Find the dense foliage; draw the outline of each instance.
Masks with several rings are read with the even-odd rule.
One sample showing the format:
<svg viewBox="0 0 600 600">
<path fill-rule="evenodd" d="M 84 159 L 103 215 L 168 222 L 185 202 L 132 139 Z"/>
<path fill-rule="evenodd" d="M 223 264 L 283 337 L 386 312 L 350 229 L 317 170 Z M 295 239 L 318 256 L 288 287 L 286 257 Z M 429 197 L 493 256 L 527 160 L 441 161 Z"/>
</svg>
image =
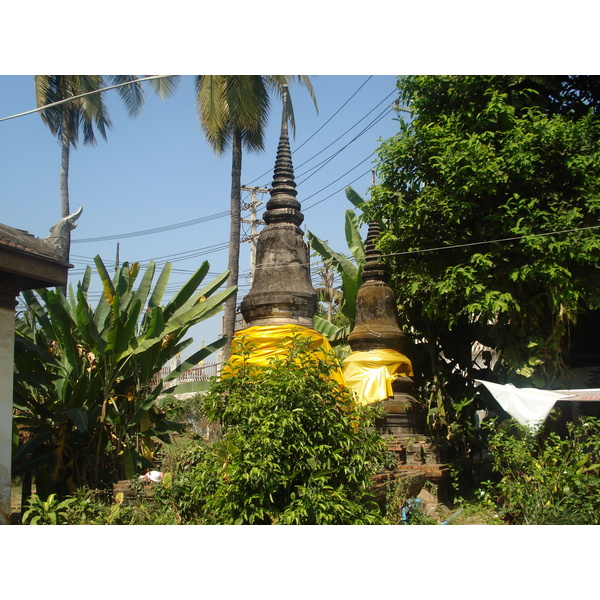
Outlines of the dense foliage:
<svg viewBox="0 0 600 600">
<path fill-rule="evenodd" d="M 269 366 L 254 366 L 247 363 L 238 369 L 235 377 L 227 377 L 215 383 L 203 400 L 203 410 L 208 418 L 219 421 L 224 429 L 223 439 L 211 446 L 186 480 L 196 496 L 199 513 L 206 523 L 241 524 L 354 524 L 381 523 L 382 517 L 370 494 L 372 474 L 382 467 L 386 459 L 385 444 L 377 434 L 366 428 L 365 413 L 353 401 L 352 395 L 329 377 L 337 364 L 332 356 L 327 360 L 317 359 L 299 340 L 287 355 L 274 359 Z"/>
<path fill-rule="evenodd" d="M 151 262 L 135 288 L 140 264 L 124 264 L 111 279 L 98 256 L 95 262 L 103 285 L 103 295 L 94 309 L 87 299 L 92 270 L 89 266 L 75 293 L 71 288 L 68 300 L 59 289 L 23 293 L 27 309 L 16 322 L 14 399 L 15 413 L 13 420 L 20 443 L 14 454 L 14 475 L 34 476 L 38 494 L 44 499 L 52 492 L 62 496 L 84 485 L 94 488 L 106 487 L 116 480 L 130 477 L 151 464 L 156 443 L 169 440 L 166 436 L 174 427 L 154 405 L 163 388 L 163 382 L 151 381 L 162 366 L 185 349 L 194 340 L 184 337 L 191 327 L 219 311 L 233 289 L 218 291 L 225 281 L 227 272 L 198 290 L 210 267 L 206 261 L 169 302 L 161 304 L 172 266 L 167 262 L 153 288 L 155 264 Z M 223 345 L 221 340 L 193 354 L 164 380 L 172 380 Z"/>
<path fill-rule="evenodd" d="M 76 500 L 68 509 L 67 523 L 160 524 L 377 524 L 386 522 L 372 495 L 372 475 L 391 466 L 394 460 L 381 437 L 369 427 L 375 414 L 356 405 L 350 393 L 330 379 L 331 371 L 339 365 L 332 356 L 318 361 L 299 339 L 287 355 L 274 360 L 267 366 L 242 366 L 235 376 L 214 381 L 208 394 L 171 404 L 168 413 L 185 422 L 187 413 L 199 410 L 212 430 L 211 441 L 187 431 L 174 437 L 173 443 L 161 448 L 159 459 L 164 478 L 162 484 L 150 484 L 138 479 L 132 480 L 134 499 L 128 501 L 117 494 L 116 502 L 84 488 L 75 491 Z M 29 517 L 40 516 L 41 524 L 50 521 L 49 513 L 62 508 L 55 502 L 47 505 L 34 498 Z"/>
<path fill-rule="evenodd" d="M 577 424 L 568 423 L 568 435 L 561 437 L 553 432 L 532 431 L 515 423 L 496 427 L 490 439 L 494 468 L 499 477 L 496 481 L 488 482 L 481 493 L 485 502 L 497 505 L 500 515 L 513 524 L 553 525 L 564 524 L 600 524 L 600 421 L 592 417 L 586 417 Z"/>
<path fill-rule="evenodd" d="M 480 76 L 413 76 L 399 79 L 400 102 L 415 112 L 412 121 L 401 120 L 401 132 L 380 146 L 378 169 L 380 183 L 373 188 L 371 201 L 363 207 L 367 218 L 385 223 L 380 244 L 393 268 L 393 282 L 406 330 L 420 344 L 421 354 L 412 358 L 423 397 L 428 400 L 432 425 L 444 428 L 460 419 L 461 407 L 474 397 L 473 376 L 534 387 L 548 387 L 560 379 L 571 327 L 582 312 L 600 308 L 600 229 L 600 124 L 595 113 L 597 78 Z M 488 352 L 484 360 L 473 351 L 478 348 Z"/>
</svg>

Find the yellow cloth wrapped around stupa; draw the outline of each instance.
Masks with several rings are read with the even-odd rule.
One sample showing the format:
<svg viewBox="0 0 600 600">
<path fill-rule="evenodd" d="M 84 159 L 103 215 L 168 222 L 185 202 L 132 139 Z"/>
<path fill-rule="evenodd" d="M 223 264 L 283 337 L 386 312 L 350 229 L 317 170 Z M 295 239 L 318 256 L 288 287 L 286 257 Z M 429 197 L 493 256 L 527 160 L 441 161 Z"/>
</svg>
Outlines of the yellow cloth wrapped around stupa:
<svg viewBox="0 0 600 600">
<path fill-rule="evenodd" d="M 343 361 L 344 367 L 343 372 L 347 385 L 356 393 L 359 403 L 368 404 L 384 400 L 393 396 L 392 383 L 398 376 L 407 376 L 411 377 L 413 373 L 411 361 L 404 355 L 398 351 L 387 349 L 375 349 L 377 350 L 354 352 Z"/>
<path fill-rule="evenodd" d="M 244 363 L 261 366 L 267 366 L 274 357 L 286 354 L 289 350 L 294 338 L 300 337 L 303 341 L 307 341 L 315 357 L 319 359 L 325 359 L 332 349 L 328 341 L 323 335 L 312 329 L 299 325 L 286 324 L 282 325 L 253 326 L 236 332 L 232 341 L 229 362 L 222 368 L 221 377 L 235 375 L 236 366 Z M 348 388 L 341 369 L 335 367 L 331 372 L 331 379 L 343 386 Z M 251 349 L 250 354 L 240 355 L 243 348 Z"/>
</svg>

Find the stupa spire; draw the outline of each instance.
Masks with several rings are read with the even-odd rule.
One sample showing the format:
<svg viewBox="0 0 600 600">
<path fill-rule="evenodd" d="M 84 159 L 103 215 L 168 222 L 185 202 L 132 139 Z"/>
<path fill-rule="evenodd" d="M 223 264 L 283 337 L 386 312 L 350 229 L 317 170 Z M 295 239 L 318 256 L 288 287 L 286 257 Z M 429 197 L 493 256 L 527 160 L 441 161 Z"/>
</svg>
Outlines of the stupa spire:
<svg viewBox="0 0 600 600">
<path fill-rule="evenodd" d="M 376 246 L 376 242 L 381 233 L 381 226 L 374 221 L 369 224 L 367 237 L 365 243 L 365 264 L 363 268 L 362 277 L 363 281 L 375 280 L 387 283 L 389 280 L 389 268 L 386 264 L 382 262 L 382 253 Z"/>
<path fill-rule="evenodd" d="M 270 194 L 271 198 L 266 206 L 267 210 L 263 217 L 266 224 L 277 223 L 291 223 L 298 226 L 303 222 L 304 217 L 300 210 L 300 203 L 296 198 L 297 194 L 288 132 L 288 122 L 289 116 L 287 111 L 288 93 L 287 86 L 283 87 L 283 105 L 281 130 L 274 171 L 274 177 Z"/>
</svg>

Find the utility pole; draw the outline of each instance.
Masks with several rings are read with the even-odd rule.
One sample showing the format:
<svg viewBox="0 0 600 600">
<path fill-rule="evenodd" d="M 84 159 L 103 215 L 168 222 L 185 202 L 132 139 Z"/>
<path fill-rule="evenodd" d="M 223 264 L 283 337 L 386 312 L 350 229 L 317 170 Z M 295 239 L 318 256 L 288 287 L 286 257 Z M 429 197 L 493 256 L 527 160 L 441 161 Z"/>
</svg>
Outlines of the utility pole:
<svg viewBox="0 0 600 600">
<path fill-rule="evenodd" d="M 116 249 L 115 271 L 115 274 L 119 269 L 120 264 L 119 251 L 119 242 L 117 242 Z"/>
<path fill-rule="evenodd" d="M 251 210 L 251 219 L 242 219 L 242 222 L 251 225 L 251 234 L 244 241 L 251 241 L 250 264 L 250 285 L 252 285 L 254 274 L 256 258 L 257 235 L 257 224 L 263 224 L 263 222 L 257 218 L 257 208 L 264 202 L 260 201 L 257 201 L 256 194 L 259 193 L 268 193 L 270 190 L 266 188 L 245 186 L 241 186 L 241 191 L 251 191 L 251 199 L 250 203 L 242 205 L 242 210 Z"/>
</svg>

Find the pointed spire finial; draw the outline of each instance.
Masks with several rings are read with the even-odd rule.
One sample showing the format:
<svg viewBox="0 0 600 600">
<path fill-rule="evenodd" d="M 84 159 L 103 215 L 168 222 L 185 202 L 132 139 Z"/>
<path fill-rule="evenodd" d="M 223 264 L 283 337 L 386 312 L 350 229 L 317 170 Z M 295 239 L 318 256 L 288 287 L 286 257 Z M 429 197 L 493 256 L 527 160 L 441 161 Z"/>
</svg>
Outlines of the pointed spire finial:
<svg viewBox="0 0 600 600">
<path fill-rule="evenodd" d="M 288 134 L 288 114 L 287 110 L 288 96 L 288 88 L 285 84 L 282 89 L 282 98 L 283 102 L 281 131 L 274 171 L 274 178 L 270 194 L 271 198 L 266 206 L 267 210 L 263 217 L 266 224 L 275 223 L 289 223 L 298 226 L 303 222 L 304 217 L 300 210 L 301 206 L 296 197 L 297 193 Z"/>
<path fill-rule="evenodd" d="M 286 136 L 288 133 L 288 122 L 289 116 L 287 108 L 288 104 L 288 87 L 286 83 L 282 87 L 282 103 L 283 105 L 282 116 L 281 133 L 285 132 Z"/>
<path fill-rule="evenodd" d="M 381 251 L 376 248 L 376 241 L 381 233 L 381 226 L 375 222 L 370 222 L 365 245 L 365 257 L 366 261 L 363 268 L 362 277 L 363 281 L 374 280 L 384 282 L 389 281 L 389 267 L 381 261 L 382 255 Z"/>
</svg>

